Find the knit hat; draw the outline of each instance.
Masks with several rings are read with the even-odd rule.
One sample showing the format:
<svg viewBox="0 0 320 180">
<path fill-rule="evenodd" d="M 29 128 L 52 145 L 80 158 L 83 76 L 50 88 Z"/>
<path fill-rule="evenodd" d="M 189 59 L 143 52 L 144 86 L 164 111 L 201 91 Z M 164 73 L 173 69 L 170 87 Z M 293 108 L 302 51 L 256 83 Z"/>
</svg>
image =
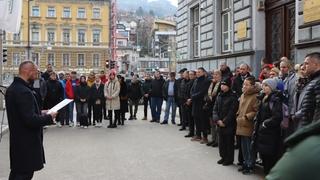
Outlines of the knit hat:
<svg viewBox="0 0 320 180">
<path fill-rule="evenodd" d="M 278 83 L 276 79 L 271 78 L 263 80 L 262 84 L 268 85 L 272 90 L 273 91 L 277 90 L 277 85 Z"/>
<path fill-rule="evenodd" d="M 229 87 L 230 88 L 231 88 L 232 83 L 230 78 L 225 78 L 227 79 L 223 79 L 221 82 L 221 85 L 225 85 Z"/>
</svg>

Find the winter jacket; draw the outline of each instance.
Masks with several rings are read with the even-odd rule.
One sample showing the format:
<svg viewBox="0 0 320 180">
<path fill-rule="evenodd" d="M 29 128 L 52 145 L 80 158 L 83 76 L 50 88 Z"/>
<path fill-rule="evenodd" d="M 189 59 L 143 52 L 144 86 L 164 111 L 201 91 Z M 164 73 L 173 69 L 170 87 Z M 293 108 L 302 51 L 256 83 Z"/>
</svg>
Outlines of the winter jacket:
<svg viewBox="0 0 320 180">
<path fill-rule="evenodd" d="M 93 84 L 90 89 L 90 101 L 94 104 L 95 104 L 100 101 L 100 105 L 101 104 L 103 103 L 101 102 L 105 100 L 104 95 L 104 85 L 101 83 L 98 87 L 98 89 L 96 85 L 97 84 Z"/>
<path fill-rule="evenodd" d="M 236 126 L 236 114 L 238 107 L 238 102 L 236 94 L 230 90 L 227 92 L 223 92 L 221 91 L 217 97 L 214 105 L 212 119 L 215 121 L 222 120 L 225 126 L 226 127 L 219 127 L 220 134 L 221 133 L 227 135 L 233 135 L 235 134 Z"/>
<path fill-rule="evenodd" d="M 257 97 L 259 90 L 258 88 L 254 88 L 245 93 L 242 94 L 240 98 L 239 106 L 237 114 L 237 128 L 236 133 L 237 135 L 251 137 L 253 132 L 254 126 L 253 120 L 256 115 L 257 114 L 259 101 L 258 101 Z"/>
<path fill-rule="evenodd" d="M 87 102 L 88 102 L 90 97 L 89 98 L 90 94 L 90 87 L 85 83 L 79 83 L 81 84 L 77 86 L 75 92 L 75 102 L 80 102 L 84 103 L 85 102 Z M 86 100 L 84 102 L 83 101 L 81 101 L 81 99 Z"/>
<path fill-rule="evenodd" d="M 30 172 L 37 171 L 43 168 L 43 164 L 45 163 L 45 157 L 43 143 L 43 127 L 47 125 L 53 124 L 52 116 L 48 115 L 42 115 L 41 111 L 35 98 L 35 93 L 28 83 L 19 77 L 15 77 L 13 83 L 9 87 L 6 92 L 5 97 L 5 102 L 9 126 L 10 134 L 10 167 L 12 171 L 21 172 Z"/>
<path fill-rule="evenodd" d="M 272 92 L 267 98 L 263 97 L 264 98 L 260 104 L 258 112 L 256 117 L 253 136 L 253 140 L 257 151 L 262 154 L 269 155 L 275 155 L 279 153 L 281 138 L 280 134 L 281 130 L 280 126 L 282 119 L 282 104 L 283 98 L 281 93 L 276 92 Z"/>
<path fill-rule="evenodd" d="M 294 113 L 294 95 L 296 91 L 296 84 L 297 78 L 296 73 L 292 73 L 294 72 L 291 73 L 283 79 L 284 87 L 284 94 L 286 98 L 286 102 L 285 102 L 288 106 L 290 115 L 294 115 L 295 111 Z"/>
<path fill-rule="evenodd" d="M 178 97 L 181 105 L 182 103 L 182 105 L 185 104 L 190 95 L 190 89 L 188 87 L 188 83 L 191 81 L 188 79 L 183 79 L 180 84 L 180 88 L 178 90 Z"/>
<path fill-rule="evenodd" d="M 163 86 L 163 97 L 166 102 L 168 98 L 168 94 L 169 84 L 170 80 L 169 80 L 165 82 Z M 174 83 L 174 88 L 173 86 L 174 90 L 174 98 L 175 102 L 178 102 L 178 87 L 179 83 L 178 85 L 177 80 L 175 80 Z"/>
<path fill-rule="evenodd" d="M 195 80 L 191 89 L 191 93 L 192 105 L 192 115 L 195 117 L 201 118 L 201 117 L 205 116 L 205 112 L 204 111 L 203 106 L 205 103 L 204 98 L 207 93 L 210 83 L 210 82 L 205 76 L 201 76 Z"/>
<path fill-rule="evenodd" d="M 236 93 L 238 98 L 240 98 L 240 97 L 242 93 L 242 88 L 244 80 L 248 77 L 252 77 L 254 76 L 250 75 L 250 73 L 248 73 L 244 76 L 242 76 L 239 74 L 233 81 L 232 86 L 232 90 Z"/>
<path fill-rule="evenodd" d="M 295 133 L 288 138 L 285 143 L 288 147 L 287 151 L 272 169 L 268 175 L 266 176 L 266 180 L 301 180 L 303 179 L 308 180 L 319 179 L 320 175 L 319 167 L 320 167 L 320 132 L 320 123 L 319 118 L 316 123 L 308 125 L 300 129 Z"/>
<path fill-rule="evenodd" d="M 310 79 L 311 80 L 302 92 L 302 93 L 306 94 L 300 99 L 299 97 L 299 101 L 301 101 L 301 107 L 295 114 L 294 120 L 299 122 L 299 126 L 304 126 L 309 124 L 320 119 L 320 71 L 318 71 L 311 76 Z"/>
<path fill-rule="evenodd" d="M 49 109 L 53 107 L 57 104 L 64 99 L 64 93 L 63 88 L 61 84 L 58 80 L 48 80 L 47 83 L 47 95 L 45 97 L 44 103 L 44 107 L 45 109 Z"/>
<path fill-rule="evenodd" d="M 151 83 L 151 88 L 150 93 L 151 97 L 156 97 L 163 98 L 162 89 L 165 82 L 165 81 L 161 76 L 160 79 L 153 79 Z"/>
<path fill-rule="evenodd" d="M 128 91 L 127 86 L 125 82 L 121 83 L 120 84 L 120 91 L 119 95 L 120 99 L 120 109 L 122 113 L 125 113 L 129 111 L 128 106 Z"/>
<path fill-rule="evenodd" d="M 145 80 L 142 86 L 143 88 L 144 95 L 145 94 L 149 94 L 150 90 L 151 90 L 151 86 L 152 80 Z"/>
<path fill-rule="evenodd" d="M 143 95 L 143 92 L 140 81 L 137 80 L 136 82 L 131 82 L 131 83 L 128 88 L 128 96 L 130 100 L 136 101 L 141 99 Z"/>
<path fill-rule="evenodd" d="M 120 100 L 119 96 L 120 90 L 120 84 L 116 77 L 114 80 L 109 80 L 107 84 L 104 87 L 104 95 L 106 99 L 106 106 L 107 110 L 120 110 Z M 107 97 L 111 97 L 113 99 L 107 99 Z"/>
</svg>

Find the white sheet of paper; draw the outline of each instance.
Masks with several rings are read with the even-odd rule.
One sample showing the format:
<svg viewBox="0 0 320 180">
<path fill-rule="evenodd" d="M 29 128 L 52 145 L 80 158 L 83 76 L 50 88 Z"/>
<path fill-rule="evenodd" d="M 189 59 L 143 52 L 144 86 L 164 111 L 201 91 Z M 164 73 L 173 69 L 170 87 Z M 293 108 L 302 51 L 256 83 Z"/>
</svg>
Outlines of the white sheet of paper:
<svg viewBox="0 0 320 180">
<path fill-rule="evenodd" d="M 58 112 L 58 110 L 62 109 L 64 107 L 69 104 L 69 103 L 73 101 L 72 99 L 66 99 L 62 101 L 56 105 L 47 112 L 47 114 L 50 114 L 52 112 Z"/>
</svg>

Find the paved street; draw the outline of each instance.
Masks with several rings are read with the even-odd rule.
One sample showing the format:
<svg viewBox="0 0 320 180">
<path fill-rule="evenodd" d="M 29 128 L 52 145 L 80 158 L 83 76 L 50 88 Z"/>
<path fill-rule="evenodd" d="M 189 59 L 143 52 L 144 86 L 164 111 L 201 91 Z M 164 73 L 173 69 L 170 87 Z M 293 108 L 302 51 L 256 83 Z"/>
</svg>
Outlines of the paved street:
<svg viewBox="0 0 320 180">
<path fill-rule="evenodd" d="M 154 124 L 146 121 L 139 120 L 135 121 L 126 121 L 126 126 L 115 129 L 105 129 L 107 121 L 104 121 L 104 127 L 84 129 L 64 127 L 62 128 L 53 127 L 49 128 L 45 131 L 44 142 L 46 154 L 47 165 L 42 171 L 35 173 L 34 179 L 39 180 L 123 180 L 129 179 L 136 180 L 201 180 L 216 179 L 227 180 L 240 179 L 247 180 L 262 179 L 262 176 L 254 175 L 245 176 L 239 173 L 235 165 L 226 167 L 216 164 L 216 161 L 219 160 L 218 149 L 199 144 L 183 137 L 187 132 L 178 132 L 178 126 Z M 0 180 L 7 179 L 9 171 L 9 157 L 8 132 L 3 138 L 0 144 Z M 140 107 L 138 118 L 142 118 L 142 107 Z"/>
</svg>

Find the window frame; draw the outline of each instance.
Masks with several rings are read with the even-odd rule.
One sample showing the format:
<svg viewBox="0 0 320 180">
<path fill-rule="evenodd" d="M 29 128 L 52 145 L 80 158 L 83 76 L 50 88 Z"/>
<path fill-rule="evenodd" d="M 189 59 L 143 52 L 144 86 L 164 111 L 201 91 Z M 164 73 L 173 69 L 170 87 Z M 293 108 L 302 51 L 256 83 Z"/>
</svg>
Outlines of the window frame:
<svg viewBox="0 0 320 180">
<path fill-rule="evenodd" d="M 84 53 L 81 53 L 77 54 L 77 66 L 80 67 L 84 67 L 85 65 L 85 54 Z M 80 55 L 83 55 L 83 65 L 81 64 L 80 63 Z M 82 59 L 81 58 L 81 60 L 82 60 Z"/>
<path fill-rule="evenodd" d="M 78 37 L 77 38 L 78 46 L 85 46 L 86 40 L 86 30 L 82 29 L 78 29 Z M 80 38 L 80 35 L 83 31 L 83 38 Z M 83 39 L 83 42 L 79 40 L 82 39 Z"/>
<path fill-rule="evenodd" d="M 92 66 L 95 67 L 100 67 L 100 64 L 101 54 L 97 53 L 94 53 L 92 56 Z M 96 57 L 97 54 L 97 59 Z"/>
<path fill-rule="evenodd" d="M 47 44 L 50 45 L 55 45 L 56 37 L 56 33 L 54 29 L 48 29 L 47 32 Z M 50 34 L 53 33 L 53 40 L 51 41 L 48 39 L 50 38 L 49 34 Z"/>
<path fill-rule="evenodd" d="M 92 12 L 92 18 L 95 19 L 101 19 L 101 8 L 97 7 L 93 7 Z M 95 17 L 96 13 L 98 13 L 98 14 L 97 18 L 96 15 Z M 94 11 L 97 10 L 99 11 Z"/>
<path fill-rule="evenodd" d="M 192 8 L 192 42 L 192 56 L 193 58 L 197 58 L 200 57 L 200 48 L 201 50 L 200 43 L 201 45 L 200 38 L 200 10 L 199 6 L 194 6 L 196 7 Z"/>
<path fill-rule="evenodd" d="M 226 53 L 231 51 L 232 43 L 232 32 L 231 15 L 231 2 L 232 1 L 228 0 L 229 6 L 227 7 L 224 2 L 226 1 L 224 0 L 221 4 L 221 51 L 222 53 Z M 226 22 L 225 21 L 225 16 L 227 16 L 227 29 L 225 29 Z M 226 39 L 228 39 L 227 42 L 229 44 L 226 44 Z M 224 47 L 227 45 L 227 48 Z M 225 38 L 226 37 L 228 38 Z"/>
<path fill-rule="evenodd" d="M 68 53 L 63 53 L 62 56 L 62 65 L 63 67 L 67 67 L 71 65 L 70 56 L 70 54 Z M 65 63 L 65 59 L 66 61 L 67 59 L 67 63 Z M 65 58 L 65 57 L 69 57 L 66 59 Z"/>
<path fill-rule="evenodd" d="M 70 39 L 70 29 L 63 29 L 62 32 L 62 41 L 63 45 L 70 45 L 71 44 Z M 65 35 L 66 34 L 68 34 L 68 41 L 64 41 L 66 40 Z"/>
<path fill-rule="evenodd" d="M 94 29 L 92 32 L 92 42 L 94 46 L 99 46 L 101 42 L 101 30 L 97 29 Z M 95 32 L 98 32 L 98 39 L 97 40 L 99 41 L 95 41 L 96 38 L 95 37 L 96 33 L 95 35 Z"/>
<path fill-rule="evenodd" d="M 40 33 L 40 29 L 36 28 L 38 29 L 32 29 L 31 32 L 31 43 L 34 44 L 39 44 L 40 42 L 40 37 L 41 37 Z M 35 41 L 33 34 L 34 36 L 34 33 L 37 33 L 38 34 L 37 38 L 38 37 Z"/>
<path fill-rule="evenodd" d="M 12 57 L 12 66 L 19 66 L 21 62 L 21 53 L 19 53 L 13 52 Z M 15 58 L 17 57 L 18 59 Z M 17 56 L 15 56 L 16 54 Z"/>
<path fill-rule="evenodd" d="M 71 16 L 72 12 L 70 7 L 63 7 L 62 16 L 64 18 L 71 18 Z M 65 16 L 66 14 L 64 13 L 68 12 L 69 14 L 68 15 L 70 16 Z M 68 9 L 70 11 L 65 11 Z"/>
<path fill-rule="evenodd" d="M 55 66 L 55 54 L 53 53 L 48 53 L 47 60 L 47 64 L 52 64 L 50 65 Z M 53 58 L 51 63 L 50 55 L 52 55 Z"/>
<path fill-rule="evenodd" d="M 85 19 L 86 17 L 86 9 L 82 7 L 80 8 L 78 8 L 77 14 L 77 18 L 81 19 Z M 81 17 L 80 14 L 80 10 L 83 10 L 83 15 L 85 16 Z"/>
<path fill-rule="evenodd" d="M 41 13 L 40 12 L 40 7 L 38 6 L 32 6 L 31 11 L 31 16 L 34 17 L 40 17 Z M 36 16 L 34 13 L 35 7 L 38 11 L 38 13 Z"/>
<path fill-rule="evenodd" d="M 47 13 L 47 17 L 52 18 L 56 18 L 56 8 L 53 6 L 48 6 Z M 53 10 L 54 13 L 53 16 L 51 16 L 50 11 L 51 10 Z"/>
<path fill-rule="evenodd" d="M 40 53 L 34 52 L 32 52 L 31 56 L 32 62 L 34 62 L 38 67 L 40 63 Z M 34 56 L 35 54 L 37 58 L 35 61 L 35 56 Z"/>
</svg>

